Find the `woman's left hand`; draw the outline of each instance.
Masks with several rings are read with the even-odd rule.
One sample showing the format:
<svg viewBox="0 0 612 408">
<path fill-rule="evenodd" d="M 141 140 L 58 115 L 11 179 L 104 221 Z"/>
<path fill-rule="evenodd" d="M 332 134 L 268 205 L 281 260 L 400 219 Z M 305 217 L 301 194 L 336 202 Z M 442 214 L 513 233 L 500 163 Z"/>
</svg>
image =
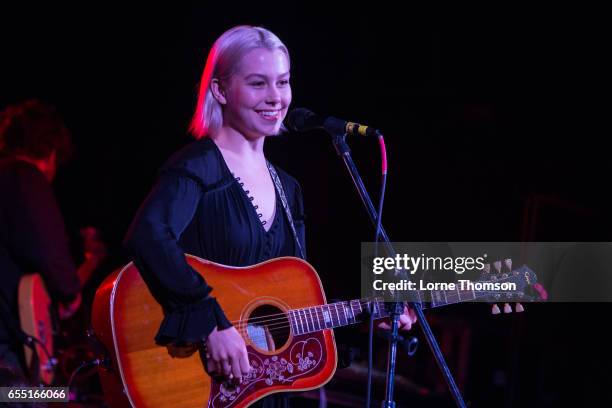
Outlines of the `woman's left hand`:
<svg viewBox="0 0 612 408">
<path fill-rule="evenodd" d="M 405 306 L 403 314 L 399 316 L 398 325 L 400 331 L 407 331 L 411 329 L 413 324 L 417 323 L 417 318 L 416 314 L 412 308 Z M 389 319 L 385 319 L 387 320 L 378 324 L 377 328 L 384 330 L 390 330 L 391 327 L 389 323 Z"/>
</svg>

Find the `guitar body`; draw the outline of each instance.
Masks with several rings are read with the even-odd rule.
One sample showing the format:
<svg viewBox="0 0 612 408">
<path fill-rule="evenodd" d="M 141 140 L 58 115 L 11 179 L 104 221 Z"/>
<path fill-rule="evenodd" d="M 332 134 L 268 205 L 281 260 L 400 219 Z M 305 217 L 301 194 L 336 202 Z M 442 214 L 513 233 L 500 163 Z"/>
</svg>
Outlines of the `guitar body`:
<svg viewBox="0 0 612 408">
<path fill-rule="evenodd" d="M 162 309 L 152 296 L 133 263 L 109 276 L 98 290 L 94 304 L 92 322 L 96 335 L 109 351 L 114 361 L 111 369 L 100 372 L 106 396 L 118 396 L 122 385 L 132 407 L 245 407 L 267 395 L 278 392 L 309 390 L 321 386 L 331 379 L 335 371 L 337 360 L 336 349 L 332 329 L 326 329 L 312 333 L 294 335 L 283 312 L 293 309 L 325 304 L 325 297 L 318 274 L 306 261 L 289 257 L 275 259 L 254 266 L 242 268 L 228 267 L 187 255 L 187 261 L 214 289 L 213 294 L 219 301 L 227 317 L 245 338 L 249 358 L 253 371 L 237 386 L 214 380 L 205 372 L 200 352 L 196 352 L 187 357 L 172 357 L 168 348 L 156 345 L 154 339 L 163 317 Z M 260 325 L 262 321 L 271 322 L 264 328 Z"/>
<path fill-rule="evenodd" d="M 54 351 L 53 337 L 54 333 L 54 324 L 52 316 L 52 302 L 44 284 L 42 277 L 38 274 L 26 274 L 20 280 L 18 290 L 18 298 L 20 322 L 22 331 L 28 335 L 37 338 L 42 344 L 36 343 L 35 346 L 39 362 L 39 367 L 32 367 L 34 355 L 30 347 L 24 346 L 25 357 L 27 367 L 34 370 L 39 369 L 39 378 L 42 383 L 49 385 L 52 383 L 54 376 L 54 366 L 49 357 Z"/>
</svg>

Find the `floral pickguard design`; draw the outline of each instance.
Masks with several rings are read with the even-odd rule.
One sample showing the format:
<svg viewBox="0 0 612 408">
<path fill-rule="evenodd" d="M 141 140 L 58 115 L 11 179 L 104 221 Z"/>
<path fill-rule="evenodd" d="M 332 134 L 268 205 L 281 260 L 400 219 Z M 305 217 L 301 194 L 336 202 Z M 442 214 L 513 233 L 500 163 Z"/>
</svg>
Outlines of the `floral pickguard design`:
<svg viewBox="0 0 612 408">
<path fill-rule="evenodd" d="M 244 377 L 241 384 L 234 386 L 227 383 L 212 382 L 211 393 L 208 406 L 216 408 L 221 407 L 230 407 L 239 402 L 247 391 L 251 393 L 258 389 L 278 385 L 289 385 L 299 378 L 305 376 L 310 376 L 322 367 L 324 338 L 321 333 L 304 339 L 296 338 L 290 347 L 278 355 L 270 356 L 261 354 L 249 347 L 248 354 L 252 370 L 248 375 Z"/>
</svg>

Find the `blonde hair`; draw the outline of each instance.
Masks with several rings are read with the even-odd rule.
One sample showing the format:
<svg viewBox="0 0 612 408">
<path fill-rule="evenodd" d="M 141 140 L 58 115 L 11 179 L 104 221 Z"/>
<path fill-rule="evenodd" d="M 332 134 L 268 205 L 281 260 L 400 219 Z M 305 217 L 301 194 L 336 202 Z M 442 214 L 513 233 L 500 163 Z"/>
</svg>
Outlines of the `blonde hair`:
<svg viewBox="0 0 612 408">
<path fill-rule="evenodd" d="M 270 50 L 280 49 L 286 56 L 289 63 L 290 61 L 288 49 L 275 34 L 264 28 L 244 25 L 234 27 L 222 34 L 215 42 L 208 55 L 201 79 L 197 104 L 189 129 L 193 136 L 198 139 L 215 132 L 223 125 L 222 106 L 213 96 L 210 85 L 213 78 L 222 81 L 226 81 L 235 73 L 242 58 L 253 49 L 262 48 Z"/>
</svg>

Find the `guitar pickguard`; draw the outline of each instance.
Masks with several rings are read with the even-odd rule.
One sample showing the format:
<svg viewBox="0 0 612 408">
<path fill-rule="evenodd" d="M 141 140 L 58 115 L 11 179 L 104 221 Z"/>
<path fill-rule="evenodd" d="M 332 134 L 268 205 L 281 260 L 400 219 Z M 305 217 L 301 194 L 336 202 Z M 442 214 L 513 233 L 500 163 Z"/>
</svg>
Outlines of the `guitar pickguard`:
<svg viewBox="0 0 612 408">
<path fill-rule="evenodd" d="M 326 357 L 323 332 L 318 332 L 294 337 L 289 347 L 279 354 L 273 355 L 265 355 L 248 346 L 249 359 L 252 369 L 248 376 L 244 377 L 241 384 L 235 386 L 226 382 L 220 383 L 213 380 L 208 406 L 212 408 L 225 408 L 234 406 L 246 396 L 265 388 L 282 386 L 289 387 L 301 378 L 310 377 L 318 372 L 323 368 Z"/>
</svg>

